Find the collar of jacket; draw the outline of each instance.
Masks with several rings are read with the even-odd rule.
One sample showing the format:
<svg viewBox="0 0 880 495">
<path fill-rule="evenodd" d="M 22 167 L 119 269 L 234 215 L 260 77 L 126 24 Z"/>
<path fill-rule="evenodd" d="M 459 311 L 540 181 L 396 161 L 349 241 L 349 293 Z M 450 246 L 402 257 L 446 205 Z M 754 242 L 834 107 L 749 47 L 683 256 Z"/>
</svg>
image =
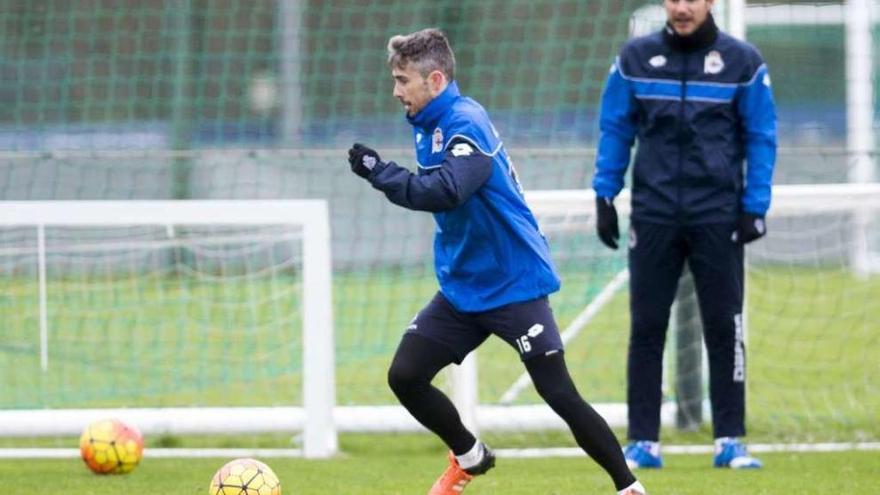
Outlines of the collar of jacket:
<svg viewBox="0 0 880 495">
<path fill-rule="evenodd" d="M 663 39 L 673 50 L 688 53 L 695 52 L 707 48 L 713 44 L 717 38 L 719 30 L 714 20 L 713 14 L 709 14 L 703 24 L 695 31 L 691 34 L 686 36 L 682 36 L 676 33 L 672 27 L 668 22 L 663 30 Z"/>
<path fill-rule="evenodd" d="M 459 89 L 456 82 L 452 80 L 442 92 L 433 99 L 421 110 L 415 116 L 407 116 L 407 119 L 412 126 L 424 129 L 429 129 L 436 126 L 442 116 L 452 104 L 456 100 L 461 96 Z"/>
</svg>

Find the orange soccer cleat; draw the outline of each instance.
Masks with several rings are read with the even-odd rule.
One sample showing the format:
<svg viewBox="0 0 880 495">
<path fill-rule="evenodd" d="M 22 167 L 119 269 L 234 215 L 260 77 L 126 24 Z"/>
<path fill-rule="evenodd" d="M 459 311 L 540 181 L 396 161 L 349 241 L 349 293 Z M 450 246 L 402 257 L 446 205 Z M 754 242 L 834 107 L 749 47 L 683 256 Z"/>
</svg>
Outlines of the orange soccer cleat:
<svg viewBox="0 0 880 495">
<path fill-rule="evenodd" d="M 484 446 L 484 456 L 480 464 L 466 471 L 460 467 L 455 457 L 451 451 L 448 454 L 449 465 L 441 476 L 434 484 L 427 495 L 459 495 L 475 476 L 484 473 L 493 467 L 495 463 L 495 456 L 489 449 Z"/>
</svg>

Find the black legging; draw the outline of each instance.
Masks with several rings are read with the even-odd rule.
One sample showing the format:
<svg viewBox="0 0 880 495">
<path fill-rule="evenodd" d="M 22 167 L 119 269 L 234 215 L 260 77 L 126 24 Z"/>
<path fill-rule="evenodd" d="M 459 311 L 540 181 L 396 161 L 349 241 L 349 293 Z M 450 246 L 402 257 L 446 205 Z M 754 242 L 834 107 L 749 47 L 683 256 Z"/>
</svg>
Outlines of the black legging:
<svg viewBox="0 0 880 495">
<path fill-rule="evenodd" d="M 448 397 L 431 384 L 432 379 L 442 369 L 454 361 L 453 354 L 443 346 L 418 335 L 406 334 L 399 345 L 388 373 L 389 385 L 403 406 L 424 426 L 439 436 L 456 455 L 464 454 L 472 448 L 477 438 L 464 427 L 456 409 Z M 556 413 L 567 423 L 580 447 L 609 473 L 619 491 L 634 482 L 635 478 L 627 466 L 619 443 L 603 418 L 581 398 L 567 370 L 563 353 L 559 352 L 546 356 L 537 356 L 526 361 L 525 365 L 539 394 Z"/>
</svg>

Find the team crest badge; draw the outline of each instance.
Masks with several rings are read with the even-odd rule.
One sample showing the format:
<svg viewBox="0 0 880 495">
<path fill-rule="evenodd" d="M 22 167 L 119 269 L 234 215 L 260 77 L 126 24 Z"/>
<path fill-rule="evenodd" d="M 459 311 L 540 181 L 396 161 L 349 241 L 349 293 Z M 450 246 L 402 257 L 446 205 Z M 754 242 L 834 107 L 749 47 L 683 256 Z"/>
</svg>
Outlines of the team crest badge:
<svg viewBox="0 0 880 495">
<path fill-rule="evenodd" d="M 431 148 L 432 153 L 440 153 L 443 149 L 444 138 L 442 130 L 438 127 L 433 131 L 432 144 L 432 150 Z"/>
<path fill-rule="evenodd" d="M 725 65 L 720 53 L 714 50 L 709 52 L 706 56 L 704 60 L 704 73 L 709 74 L 718 74 L 724 69 Z"/>
</svg>

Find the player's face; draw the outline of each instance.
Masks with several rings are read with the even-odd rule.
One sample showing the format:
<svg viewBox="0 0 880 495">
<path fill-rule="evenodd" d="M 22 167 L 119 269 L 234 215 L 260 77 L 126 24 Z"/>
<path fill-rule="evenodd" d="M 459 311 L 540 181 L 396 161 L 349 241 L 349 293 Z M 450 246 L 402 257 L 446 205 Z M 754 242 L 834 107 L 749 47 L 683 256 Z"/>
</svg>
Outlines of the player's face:
<svg viewBox="0 0 880 495">
<path fill-rule="evenodd" d="M 664 4 L 667 14 L 667 20 L 679 36 L 687 36 L 696 31 L 706 20 L 711 10 L 714 0 L 664 0 Z"/>
<path fill-rule="evenodd" d="M 429 80 L 421 75 L 417 69 L 408 64 L 405 68 L 392 68 L 392 75 L 394 82 L 393 96 L 400 100 L 409 116 L 413 116 L 425 107 L 435 96 L 432 92 Z"/>
</svg>

